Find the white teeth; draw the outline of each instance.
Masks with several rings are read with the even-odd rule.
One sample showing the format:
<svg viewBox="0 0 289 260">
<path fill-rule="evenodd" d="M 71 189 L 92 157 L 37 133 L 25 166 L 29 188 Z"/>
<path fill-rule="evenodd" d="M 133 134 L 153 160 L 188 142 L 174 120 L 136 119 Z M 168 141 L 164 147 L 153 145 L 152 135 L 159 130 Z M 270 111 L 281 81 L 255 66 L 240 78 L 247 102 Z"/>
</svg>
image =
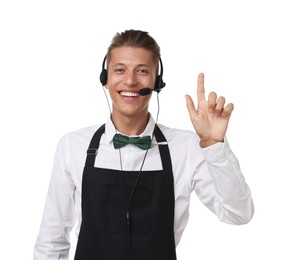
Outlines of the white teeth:
<svg viewBox="0 0 289 260">
<path fill-rule="evenodd" d="M 133 92 L 120 92 L 120 93 L 122 96 L 133 97 L 139 96 L 139 93 Z"/>
</svg>

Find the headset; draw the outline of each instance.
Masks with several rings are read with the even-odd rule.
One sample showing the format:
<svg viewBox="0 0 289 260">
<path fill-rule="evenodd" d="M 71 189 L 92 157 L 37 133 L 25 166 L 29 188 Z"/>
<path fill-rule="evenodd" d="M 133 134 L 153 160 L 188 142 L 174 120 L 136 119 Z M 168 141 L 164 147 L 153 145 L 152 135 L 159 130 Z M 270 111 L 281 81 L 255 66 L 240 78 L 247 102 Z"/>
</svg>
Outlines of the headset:
<svg viewBox="0 0 289 260">
<path fill-rule="evenodd" d="M 161 58 L 159 58 L 160 69 L 160 73 L 159 74 L 156 78 L 156 80 L 155 85 L 153 90 L 157 92 L 158 93 L 165 87 L 166 83 L 165 82 L 164 83 L 162 78 L 163 74 L 163 66 Z M 103 87 L 105 84 L 106 86 L 108 74 L 107 72 L 107 69 L 105 69 L 105 64 L 107 59 L 107 55 L 105 55 L 105 56 L 102 63 L 102 70 L 100 74 L 100 81 Z"/>
</svg>

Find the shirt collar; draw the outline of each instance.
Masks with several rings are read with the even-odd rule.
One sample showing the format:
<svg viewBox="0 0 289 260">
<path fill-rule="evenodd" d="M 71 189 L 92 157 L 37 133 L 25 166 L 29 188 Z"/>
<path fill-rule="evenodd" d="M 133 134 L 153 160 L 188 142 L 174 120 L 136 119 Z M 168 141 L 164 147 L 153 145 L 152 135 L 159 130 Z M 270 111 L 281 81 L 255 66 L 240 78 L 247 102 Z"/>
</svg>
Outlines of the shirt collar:
<svg viewBox="0 0 289 260">
<path fill-rule="evenodd" d="M 105 139 L 107 143 L 108 143 L 112 142 L 112 140 L 115 134 L 121 132 L 116 131 L 115 127 L 111 119 L 111 117 L 109 117 L 106 123 L 105 128 Z M 151 115 L 149 115 L 149 120 L 147 125 L 144 131 L 139 136 L 141 137 L 147 135 L 151 136 L 152 137 L 155 125 L 155 121 Z"/>
</svg>

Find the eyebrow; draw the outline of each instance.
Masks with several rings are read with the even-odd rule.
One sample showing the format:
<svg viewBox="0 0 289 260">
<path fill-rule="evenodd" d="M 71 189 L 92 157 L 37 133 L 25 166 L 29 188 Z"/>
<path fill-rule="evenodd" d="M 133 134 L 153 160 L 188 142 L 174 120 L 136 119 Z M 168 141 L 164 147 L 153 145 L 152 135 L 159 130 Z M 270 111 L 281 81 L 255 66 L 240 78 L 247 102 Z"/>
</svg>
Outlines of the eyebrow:
<svg viewBox="0 0 289 260">
<path fill-rule="evenodd" d="M 127 64 L 121 63 L 115 63 L 117 64 L 113 64 L 112 67 L 120 66 L 124 66 Z M 137 64 L 136 67 L 149 67 L 149 65 L 145 64 Z"/>
<path fill-rule="evenodd" d="M 115 63 L 117 64 L 113 64 L 112 67 L 118 66 L 122 66 L 126 64 L 122 63 Z"/>
</svg>

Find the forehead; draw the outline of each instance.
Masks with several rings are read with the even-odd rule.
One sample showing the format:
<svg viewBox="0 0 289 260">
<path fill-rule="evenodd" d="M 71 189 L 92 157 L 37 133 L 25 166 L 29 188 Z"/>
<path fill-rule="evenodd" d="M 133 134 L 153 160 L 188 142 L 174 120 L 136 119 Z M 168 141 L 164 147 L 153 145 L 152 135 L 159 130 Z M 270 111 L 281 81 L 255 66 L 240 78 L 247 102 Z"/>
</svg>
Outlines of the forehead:
<svg viewBox="0 0 289 260">
<path fill-rule="evenodd" d="M 118 63 L 135 65 L 138 64 L 145 64 L 148 66 L 154 66 L 154 63 L 153 56 L 152 52 L 142 48 L 140 48 L 125 46 L 126 47 L 121 47 L 115 48 L 111 51 L 109 59 L 109 64 L 114 64 Z"/>
</svg>

